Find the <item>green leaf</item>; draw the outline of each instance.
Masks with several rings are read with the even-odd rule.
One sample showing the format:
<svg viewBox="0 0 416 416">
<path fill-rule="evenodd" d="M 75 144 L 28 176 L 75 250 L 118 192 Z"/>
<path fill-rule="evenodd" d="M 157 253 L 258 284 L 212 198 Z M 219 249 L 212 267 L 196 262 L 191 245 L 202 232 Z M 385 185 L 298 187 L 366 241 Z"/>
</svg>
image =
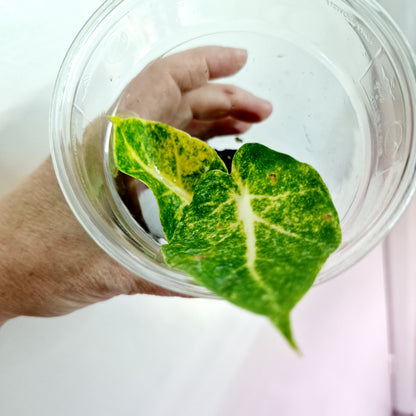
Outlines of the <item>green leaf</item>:
<svg viewBox="0 0 416 416">
<path fill-rule="evenodd" d="M 217 170 L 206 173 L 197 184 L 192 201 L 184 210 L 184 214 L 169 244 L 162 247 L 166 262 L 173 268 L 186 272 L 202 285 L 232 303 L 256 313 L 268 316 L 295 349 L 297 345 L 293 339 L 290 322 L 290 312 L 311 286 L 325 261 L 341 242 L 341 231 L 338 216 L 328 191 L 320 176 L 311 166 L 299 162 L 287 155 L 276 152 L 260 144 L 249 143 L 242 146 L 234 156 L 231 175 Z"/>
<path fill-rule="evenodd" d="M 152 191 L 158 203 L 161 222 L 166 238 L 170 240 L 178 223 L 182 216 L 183 207 L 191 202 L 195 186 L 201 177 L 208 171 L 214 169 L 226 171 L 225 165 L 213 149 L 201 140 L 193 138 L 186 133 L 161 123 L 133 118 L 122 119 L 117 117 L 110 117 L 114 127 L 114 156 L 116 165 L 119 170 L 145 183 Z"/>
</svg>

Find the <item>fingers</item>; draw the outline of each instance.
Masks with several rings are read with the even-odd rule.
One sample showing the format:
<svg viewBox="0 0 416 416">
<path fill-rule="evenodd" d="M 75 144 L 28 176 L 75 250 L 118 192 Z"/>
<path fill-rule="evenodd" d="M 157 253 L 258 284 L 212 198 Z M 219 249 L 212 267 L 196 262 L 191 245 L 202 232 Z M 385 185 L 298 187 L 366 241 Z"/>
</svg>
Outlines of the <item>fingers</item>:
<svg viewBox="0 0 416 416">
<path fill-rule="evenodd" d="M 271 104 L 238 87 L 210 82 L 210 80 L 231 75 L 239 71 L 247 61 L 247 52 L 241 49 L 213 46 L 207 46 L 183 51 L 152 62 L 130 83 L 124 92 L 119 104 L 118 111 L 124 114 L 135 113 L 141 117 L 162 122 L 187 131 L 195 137 L 211 137 L 216 135 L 239 134 L 247 130 L 253 122 L 258 122 L 267 118 L 272 110 Z"/>
<path fill-rule="evenodd" d="M 236 86 L 212 83 L 208 83 L 203 86 L 184 95 L 185 105 L 189 109 L 192 114 L 192 120 L 186 129 L 189 134 L 204 140 L 213 137 L 223 135 L 241 134 L 247 131 L 251 127 L 252 123 L 260 122 L 267 118 L 272 112 L 272 107 L 271 103 L 252 94 Z"/>
<path fill-rule="evenodd" d="M 186 101 L 190 108 L 194 119 L 199 120 L 215 120 L 227 117 L 232 117 L 238 120 L 252 123 L 261 121 L 267 118 L 272 112 L 272 107 L 271 103 L 252 94 L 247 91 L 235 86 L 221 84 L 209 83 L 201 87 L 186 94 Z"/>
<path fill-rule="evenodd" d="M 213 137 L 224 135 L 237 135 L 241 134 L 245 132 L 251 127 L 252 123 L 237 120 L 231 117 L 227 117 L 219 120 L 208 121 L 192 120 L 186 129 L 186 130 L 191 136 L 200 138 L 202 140 L 206 140 Z"/>
<path fill-rule="evenodd" d="M 247 51 L 243 49 L 214 46 L 207 46 L 192 49 L 169 56 L 160 61 L 167 67 L 169 73 L 182 92 L 186 92 L 200 87 L 210 80 L 221 77 L 229 76 L 239 71 L 245 65 L 247 58 Z"/>
</svg>

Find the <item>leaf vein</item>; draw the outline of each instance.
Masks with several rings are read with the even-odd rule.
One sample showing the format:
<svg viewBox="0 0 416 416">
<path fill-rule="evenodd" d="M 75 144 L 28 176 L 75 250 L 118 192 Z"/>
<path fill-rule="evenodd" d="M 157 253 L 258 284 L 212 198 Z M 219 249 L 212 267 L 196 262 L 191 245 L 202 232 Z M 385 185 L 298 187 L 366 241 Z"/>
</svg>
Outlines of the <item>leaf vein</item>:
<svg viewBox="0 0 416 416">
<path fill-rule="evenodd" d="M 188 203 L 190 203 L 192 199 L 192 195 L 183 189 L 179 187 L 167 177 L 160 172 L 154 167 L 153 169 L 146 165 L 142 160 L 137 154 L 137 153 L 128 141 L 123 131 L 122 136 L 125 144 L 130 155 L 145 172 L 155 177 L 162 183 L 180 197 L 180 198 Z"/>
</svg>

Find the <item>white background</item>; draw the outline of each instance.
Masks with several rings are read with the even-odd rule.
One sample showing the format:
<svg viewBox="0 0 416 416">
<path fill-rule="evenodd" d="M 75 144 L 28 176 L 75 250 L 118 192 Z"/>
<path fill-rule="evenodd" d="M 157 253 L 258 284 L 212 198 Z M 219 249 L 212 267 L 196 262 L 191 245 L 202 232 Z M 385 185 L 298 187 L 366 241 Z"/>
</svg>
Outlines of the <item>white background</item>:
<svg viewBox="0 0 416 416">
<path fill-rule="evenodd" d="M 318 415 L 323 416 L 387 416 L 389 407 L 387 338 L 381 248 L 377 247 L 370 255 L 342 276 L 312 290 L 296 308 L 292 316 L 295 333 L 303 352 L 303 357 L 296 356 L 267 321 L 219 301 L 155 298 L 144 296 L 120 297 L 59 318 L 17 318 L 0 329 L 0 416 L 105 416 L 110 415 L 179 416 L 267 416 L 271 415 L 288 416 Z M 55 77 L 65 53 L 78 30 L 101 2 L 97 0 L 74 0 L 65 3 L 51 0 L 0 1 L 0 196 L 8 191 L 48 154 L 48 120 L 49 102 Z M 384 1 L 416 46 L 415 26 L 416 8 L 412 1 Z"/>
</svg>

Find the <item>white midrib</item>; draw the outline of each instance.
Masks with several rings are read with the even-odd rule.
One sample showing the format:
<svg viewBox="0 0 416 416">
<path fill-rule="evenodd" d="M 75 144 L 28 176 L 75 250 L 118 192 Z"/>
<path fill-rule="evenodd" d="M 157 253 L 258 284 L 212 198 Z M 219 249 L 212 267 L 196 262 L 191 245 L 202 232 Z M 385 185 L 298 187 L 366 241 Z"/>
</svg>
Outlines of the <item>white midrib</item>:
<svg viewBox="0 0 416 416">
<path fill-rule="evenodd" d="M 245 236 L 246 234 L 246 243 L 247 247 L 246 258 L 246 262 L 247 266 L 255 279 L 259 281 L 261 278 L 257 273 L 254 266 L 256 257 L 256 246 L 255 223 L 255 216 L 251 206 L 251 200 L 250 195 L 246 187 L 240 187 L 241 194 L 239 195 L 238 202 L 238 214 L 239 218 L 243 225 Z"/>
<path fill-rule="evenodd" d="M 192 200 L 192 195 L 184 190 L 184 189 L 179 187 L 173 182 L 165 176 L 163 175 L 155 169 L 151 169 L 150 167 L 143 163 L 143 161 L 139 158 L 134 150 L 123 135 L 124 142 L 132 158 L 139 164 L 142 169 L 151 175 L 155 177 L 167 187 L 180 197 L 184 201 L 189 204 Z"/>
<path fill-rule="evenodd" d="M 243 224 L 244 232 L 246 236 L 246 244 L 247 248 L 246 257 L 246 265 L 252 277 L 264 291 L 266 295 L 272 302 L 268 305 L 274 308 L 276 313 L 280 311 L 279 305 L 275 302 L 273 300 L 275 296 L 273 291 L 263 280 L 255 268 L 255 264 L 257 247 L 256 243 L 255 224 L 258 218 L 253 211 L 251 204 L 252 198 L 248 190 L 245 186 L 239 185 L 240 194 L 237 198 L 238 202 L 238 217 Z"/>
</svg>

